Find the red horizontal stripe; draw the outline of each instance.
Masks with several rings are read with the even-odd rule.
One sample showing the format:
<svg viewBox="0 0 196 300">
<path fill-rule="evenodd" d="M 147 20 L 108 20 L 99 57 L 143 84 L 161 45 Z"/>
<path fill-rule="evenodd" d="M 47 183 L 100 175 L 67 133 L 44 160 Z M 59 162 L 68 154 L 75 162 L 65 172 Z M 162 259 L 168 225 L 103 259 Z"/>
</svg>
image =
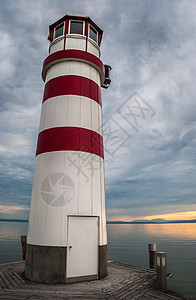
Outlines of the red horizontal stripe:
<svg viewBox="0 0 196 300">
<path fill-rule="evenodd" d="M 105 79 L 105 69 L 104 65 L 100 59 L 94 55 L 86 51 L 78 50 L 62 50 L 53 53 L 46 58 L 43 64 L 42 75 L 43 80 L 45 80 L 46 74 L 47 71 L 50 66 L 61 61 L 69 60 L 73 60 L 86 62 L 92 65 L 97 69 L 100 74 L 101 78 L 101 85 L 102 85 Z"/>
<path fill-rule="evenodd" d="M 101 90 L 99 86 L 93 81 L 87 78 L 81 76 L 71 75 L 67 75 L 65 76 L 60 76 L 52 79 L 47 82 L 45 86 L 44 94 L 43 98 L 43 102 L 47 100 L 49 98 L 62 95 L 79 95 L 87 97 L 92 99 L 101 105 Z"/>
<path fill-rule="evenodd" d="M 38 138 L 37 148 L 36 155 L 43 153 L 55 151 L 81 151 L 95 154 L 103 158 L 104 157 L 103 150 L 103 140 L 102 136 L 95 132 L 91 130 L 83 128 L 75 127 L 56 127 L 47 129 L 39 133 Z"/>
</svg>

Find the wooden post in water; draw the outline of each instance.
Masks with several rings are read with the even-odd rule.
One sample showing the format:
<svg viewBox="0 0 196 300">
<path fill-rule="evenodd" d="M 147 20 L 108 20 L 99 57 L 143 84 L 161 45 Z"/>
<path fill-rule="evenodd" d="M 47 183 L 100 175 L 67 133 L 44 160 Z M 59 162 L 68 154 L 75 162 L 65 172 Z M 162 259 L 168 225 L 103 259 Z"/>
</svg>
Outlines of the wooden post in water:
<svg viewBox="0 0 196 300">
<path fill-rule="evenodd" d="M 148 244 L 149 256 L 149 268 L 156 269 L 156 243 L 150 243 L 152 244 Z"/>
<path fill-rule="evenodd" d="M 26 257 L 26 242 L 27 236 L 21 236 L 21 240 L 22 250 L 22 257 L 24 261 Z"/>
<path fill-rule="evenodd" d="M 166 252 L 157 252 L 157 256 L 156 254 L 157 260 L 156 258 L 157 265 L 156 269 L 157 277 L 157 288 L 160 290 L 167 290 L 167 265 L 166 256 Z"/>
</svg>

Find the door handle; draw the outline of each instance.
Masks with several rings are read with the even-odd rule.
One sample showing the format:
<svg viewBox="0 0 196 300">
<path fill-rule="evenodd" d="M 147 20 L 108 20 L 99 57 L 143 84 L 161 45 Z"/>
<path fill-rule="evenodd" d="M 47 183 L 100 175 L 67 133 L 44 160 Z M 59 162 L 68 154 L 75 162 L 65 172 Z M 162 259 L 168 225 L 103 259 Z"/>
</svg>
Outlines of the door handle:
<svg viewBox="0 0 196 300">
<path fill-rule="evenodd" d="M 73 249 L 72 248 L 72 246 L 69 246 L 69 250 Z"/>
</svg>

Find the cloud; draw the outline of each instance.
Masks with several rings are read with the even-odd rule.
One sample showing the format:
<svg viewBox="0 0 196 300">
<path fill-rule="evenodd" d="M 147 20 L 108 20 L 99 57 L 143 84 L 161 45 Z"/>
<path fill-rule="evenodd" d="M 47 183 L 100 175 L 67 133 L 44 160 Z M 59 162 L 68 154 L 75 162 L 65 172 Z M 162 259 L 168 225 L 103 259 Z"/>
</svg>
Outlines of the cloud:
<svg viewBox="0 0 196 300">
<path fill-rule="evenodd" d="M 10 206 L 0 205 L 0 213 L 13 213 L 14 211 L 23 210 L 27 210 L 28 212 L 29 208 L 30 207 L 18 206 Z"/>
<path fill-rule="evenodd" d="M 16 46 L 15 46 L 11 37 L 9 34 L 2 31 L 0 31 L 1 38 L 1 42 L 0 55 L 1 58 L 0 63 L 0 70 L 1 68 L 0 78 L 1 84 L 3 84 L 13 76 L 15 71 L 15 67 L 13 63 L 13 59 L 16 54 L 17 50 Z"/>
<path fill-rule="evenodd" d="M 8 206 L 4 205 L 0 205 L 0 218 L 6 218 L 4 219 L 15 218 L 28 219 L 29 209 L 29 207 L 23 206 L 10 205 Z"/>
<path fill-rule="evenodd" d="M 104 31 L 101 49 L 103 62 L 112 65 L 112 83 L 108 90 L 102 90 L 103 104 L 103 120 L 118 128 L 117 136 L 123 142 L 112 154 L 108 151 L 113 149 L 104 135 L 106 166 L 106 202 L 108 218 L 121 216 L 129 214 L 133 216 L 145 215 L 151 211 L 155 214 L 189 210 L 193 207 L 195 199 L 195 132 L 196 122 L 195 115 L 196 107 L 195 96 L 196 92 L 195 81 L 196 74 L 195 65 L 195 35 L 196 21 L 193 12 L 196 8 L 194 1 L 142 1 L 92 1 L 88 0 L 76 1 L 50 1 L 44 0 L 39 2 L 18 0 L 1 2 L 0 22 L 1 28 L 0 66 L 1 70 L 0 79 L 0 170 L 1 187 L 0 202 L 12 206 L 29 205 L 30 199 L 36 143 L 40 114 L 43 89 L 43 83 L 40 75 L 43 61 L 48 54 L 47 34 L 49 25 L 66 14 L 89 15 Z M 131 124 L 133 120 L 130 115 L 125 117 L 118 112 L 124 102 L 135 107 L 134 91 L 154 110 L 155 114 L 145 111 L 145 118 L 137 117 L 138 126 L 136 131 Z"/>
</svg>

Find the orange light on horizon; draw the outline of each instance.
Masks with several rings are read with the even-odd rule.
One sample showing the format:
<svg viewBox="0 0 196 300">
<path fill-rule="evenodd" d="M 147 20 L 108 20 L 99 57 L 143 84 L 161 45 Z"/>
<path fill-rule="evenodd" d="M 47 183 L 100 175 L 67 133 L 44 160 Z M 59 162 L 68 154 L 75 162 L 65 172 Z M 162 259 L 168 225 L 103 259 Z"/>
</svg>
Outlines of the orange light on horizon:
<svg viewBox="0 0 196 300">
<path fill-rule="evenodd" d="M 120 216 L 114 217 L 107 219 L 110 221 L 120 221 L 129 222 L 135 220 L 143 219 L 144 220 L 160 219 L 171 220 L 191 220 L 196 219 L 196 211 L 189 211 L 187 212 L 181 212 L 164 214 L 152 215 L 146 216 L 142 216 L 142 215 L 138 217 L 130 216 Z"/>
<path fill-rule="evenodd" d="M 181 240 L 181 239 L 185 240 L 195 240 L 196 236 L 196 232 L 195 230 L 196 226 L 195 222 L 194 224 L 188 223 L 183 224 L 183 226 L 178 226 L 181 224 L 177 224 L 174 223 L 170 224 L 157 224 L 156 226 L 153 224 L 148 224 L 144 225 L 145 227 L 146 232 L 148 235 L 155 236 L 166 237 L 171 236 L 172 239 L 176 239 Z"/>
<path fill-rule="evenodd" d="M 175 213 L 163 214 L 151 216 L 144 217 L 147 219 L 150 218 L 155 219 L 160 218 L 168 220 L 189 220 L 196 219 L 196 211 L 189 211 L 187 212 L 181 212 Z"/>
<path fill-rule="evenodd" d="M 18 211 L 28 211 L 29 209 L 29 207 L 16 205 L 15 206 L 13 205 L 7 206 L 9 205 L 0 205 L 0 213 L 14 213 Z"/>
</svg>

